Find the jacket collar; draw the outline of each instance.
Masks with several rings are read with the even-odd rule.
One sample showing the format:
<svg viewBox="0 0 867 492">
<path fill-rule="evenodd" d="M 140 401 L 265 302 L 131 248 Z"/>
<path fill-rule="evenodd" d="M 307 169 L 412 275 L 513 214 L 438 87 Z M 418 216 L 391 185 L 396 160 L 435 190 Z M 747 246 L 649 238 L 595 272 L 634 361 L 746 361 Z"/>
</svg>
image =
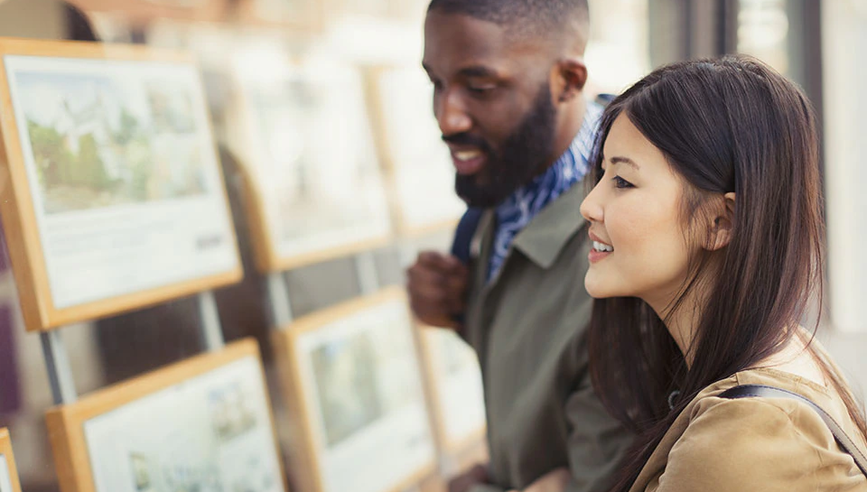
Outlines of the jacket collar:
<svg viewBox="0 0 867 492">
<path fill-rule="evenodd" d="M 513 248 L 520 251 L 532 261 L 542 268 L 547 269 L 553 265 L 562 249 L 575 235 L 581 231 L 586 221 L 580 213 L 580 206 L 585 196 L 585 182 L 582 180 L 543 209 L 515 238 L 513 242 Z"/>
</svg>

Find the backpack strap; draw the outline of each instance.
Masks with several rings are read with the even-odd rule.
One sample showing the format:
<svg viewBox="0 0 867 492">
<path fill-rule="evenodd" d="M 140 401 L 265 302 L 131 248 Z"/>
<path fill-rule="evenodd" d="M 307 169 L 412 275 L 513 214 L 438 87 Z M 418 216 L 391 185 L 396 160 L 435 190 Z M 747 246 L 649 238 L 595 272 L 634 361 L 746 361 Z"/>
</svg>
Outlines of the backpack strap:
<svg viewBox="0 0 867 492">
<path fill-rule="evenodd" d="M 464 265 L 469 265 L 471 258 L 471 245 L 484 211 L 482 208 L 469 207 L 460 220 L 456 229 L 451 251 L 452 256 L 458 258 Z M 454 316 L 455 321 L 462 324 L 464 321 L 464 314 Z"/>
<path fill-rule="evenodd" d="M 720 398 L 731 399 L 736 399 L 752 397 L 771 398 L 780 398 L 796 400 L 806 404 L 818 414 L 828 427 L 841 449 L 852 456 L 856 464 L 863 474 L 867 477 L 867 459 L 836 421 L 824 410 L 809 399 L 799 394 L 775 387 L 763 385 L 742 385 L 731 388 L 719 395 Z"/>
<path fill-rule="evenodd" d="M 451 254 L 460 260 L 463 264 L 469 264 L 471 257 L 471 244 L 483 214 L 483 208 L 469 207 L 461 218 L 457 226 L 451 250 Z"/>
</svg>

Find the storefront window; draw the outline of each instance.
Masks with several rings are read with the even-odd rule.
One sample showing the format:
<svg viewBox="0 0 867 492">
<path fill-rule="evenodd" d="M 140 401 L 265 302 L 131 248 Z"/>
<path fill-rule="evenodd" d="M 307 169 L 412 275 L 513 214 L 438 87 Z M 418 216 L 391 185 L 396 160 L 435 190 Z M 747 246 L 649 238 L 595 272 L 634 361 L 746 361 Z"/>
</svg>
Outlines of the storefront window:
<svg viewBox="0 0 867 492">
<path fill-rule="evenodd" d="M 585 57 L 589 72 L 587 91 L 591 96 L 600 93 L 618 93 L 647 73 L 650 68 L 648 25 L 648 0 L 590 0 L 591 30 Z"/>
<path fill-rule="evenodd" d="M 737 36 L 737 52 L 757 57 L 783 74 L 790 74 L 789 49 L 788 49 L 790 26 L 789 18 L 787 12 L 787 0 L 740 0 L 739 4 Z"/>
</svg>

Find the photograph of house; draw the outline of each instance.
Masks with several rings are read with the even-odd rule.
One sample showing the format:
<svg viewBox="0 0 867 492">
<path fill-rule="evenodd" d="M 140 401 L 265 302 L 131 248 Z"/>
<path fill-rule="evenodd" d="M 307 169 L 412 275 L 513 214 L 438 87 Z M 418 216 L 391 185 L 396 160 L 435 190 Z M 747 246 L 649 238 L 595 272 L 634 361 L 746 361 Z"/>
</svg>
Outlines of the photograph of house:
<svg viewBox="0 0 867 492">
<path fill-rule="evenodd" d="M 187 197 L 205 193 L 204 165 L 189 95 L 184 93 L 184 88 L 152 81 L 133 87 L 107 76 L 32 72 L 18 72 L 15 103 L 21 105 L 27 122 L 24 150 L 31 149 L 46 215 L 80 210 Z"/>
</svg>

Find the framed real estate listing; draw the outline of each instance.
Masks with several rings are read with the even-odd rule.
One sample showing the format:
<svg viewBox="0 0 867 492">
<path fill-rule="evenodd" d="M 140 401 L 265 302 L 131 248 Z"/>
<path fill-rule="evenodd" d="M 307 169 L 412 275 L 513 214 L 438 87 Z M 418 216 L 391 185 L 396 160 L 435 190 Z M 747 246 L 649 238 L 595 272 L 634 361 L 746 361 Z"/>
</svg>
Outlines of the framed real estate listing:
<svg viewBox="0 0 867 492">
<path fill-rule="evenodd" d="M 27 330 L 42 330 L 133 309 L 236 282 L 243 276 L 237 244 L 199 73 L 187 55 L 173 52 L 156 52 L 143 47 L 0 39 L 0 106 L 4 162 L 1 172 L 0 208 Z"/>
<path fill-rule="evenodd" d="M 355 16 L 388 20 L 396 23 L 400 22 L 417 26 L 422 25 L 429 2 L 428 0 L 323 0 L 327 3 L 329 12 L 337 13 L 349 16 Z"/>
<path fill-rule="evenodd" d="M 279 271 L 356 252 L 386 244 L 392 234 L 387 197 L 366 109 L 361 75 L 349 66 L 326 60 L 301 65 L 271 64 L 270 77 L 247 70 L 237 70 L 234 108 L 226 116 L 226 139 L 245 169 L 248 193 L 245 201 L 251 226 L 258 268 L 264 272 Z"/>
<path fill-rule="evenodd" d="M 486 427 L 486 418 L 482 378 L 478 358 L 474 350 L 449 329 L 426 327 L 422 329 L 422 343 L 429 382 L 432 393 L 435 428 L 440 445 L 445 452 L 456 455 L 476 445 L 484 439 Z"/>
<path fill-rule="evenodd" d="M 455 194 L 455 171 L 452 165 L 448 148 L 441 140 L 441 132 L 432 111 L 432 87 L 423 71 L 419 67 L 392 68 L 376 68 L 369 73 L 370 85 L 376 89 L 371 91 L 372 105 L 376 110 L 376 118 L 381 150 L 388 169 L 398 230 L 404 235 L 424 234 L 433 231 L 453 228 L 467 207 Z"/>
<path fill-rule="evenodd" d="M 297 469 L 310 472 L 302 481 L 307 492 L 334 492 L 350 490 L 358 492 L 382 492 L 399 491 L 416 484 L 433 471 L 436 455 L 424 394 L 419 359 L 405 297 L 399 288 L 350 302 L 299 320 L 275 335 L 276 356 L 287 390 L 286 397 L 297 406 L 293 409 L 301 443 L 296 448 L 300 457 Z"/>
<path fill-rule="evenodd" d="M 86 13 L 106 13 L 113 14 L 134 22 L 144 22 L 162 18 L 178 19 L 188 21 L 218 21 L 227 20 L 230 13 L 230 0 L 224 0 L 74 0 L 66 0 Z"/>
<path fill-rule="evenodd" d="M 253 339 L 232 343 L 220 352 L 204 354 L 86 396 L 74 403 L 50 410 L 47 415 L 47 424 L 62 492 L 132 492 L 180 490 L 206 492 L 239 490 L 261 492 L 287 492 L 258 347 Z"/>
<path fill-rule="evenodd" d="M 0 431 L 0 492 L 21 492 L 20 484 L 14 457 L 9 433 L 7 429 L 3 428 Z"/>
<path fill-rule="evenodd" d="M 328 7 L 326 0 L 239 0 L 238 7 L 238 16 L 241 22 L 248 25 L 262 25 L 287 28 L 303 32 L 319 31 L 324 28 L 326 11 Z"/>
</svg>

